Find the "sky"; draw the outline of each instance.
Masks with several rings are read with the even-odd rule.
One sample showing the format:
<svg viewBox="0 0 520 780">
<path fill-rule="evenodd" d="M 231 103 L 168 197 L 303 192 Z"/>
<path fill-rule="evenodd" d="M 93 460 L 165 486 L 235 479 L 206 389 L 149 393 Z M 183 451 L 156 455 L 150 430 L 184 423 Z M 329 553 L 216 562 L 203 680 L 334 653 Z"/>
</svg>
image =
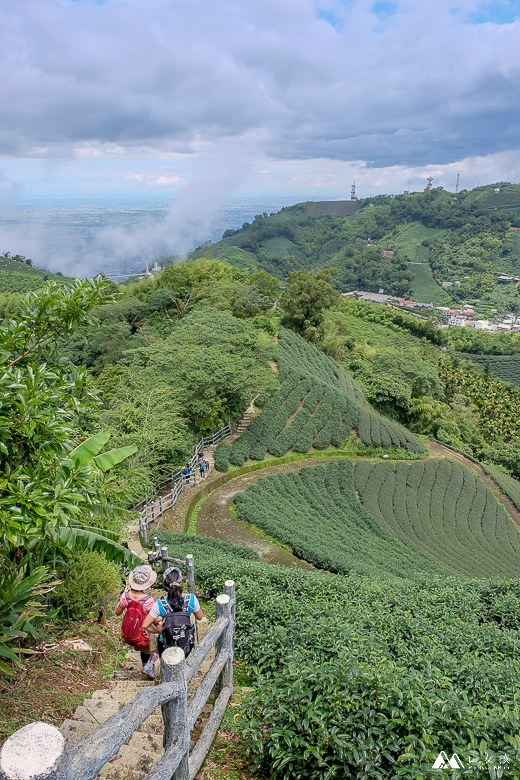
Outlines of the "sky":
<svg viewBox="0 0 520 780">
<path fill-rule="evenodd" d="M 459 173 L 461 189 L 502 180 L 520 182 L 520 0 L 378 0 L 22 0 L 0 3 L 0 205 L 25 197 L 160 195 L 195 202 L 202 196 L 209 206 L 237 194 L 292 195 L 297 199 L 348 197 L 354 180 L 359 196 L 423 189 L 430 174 L 434 185 L 453 190 Z"/>
</svg>

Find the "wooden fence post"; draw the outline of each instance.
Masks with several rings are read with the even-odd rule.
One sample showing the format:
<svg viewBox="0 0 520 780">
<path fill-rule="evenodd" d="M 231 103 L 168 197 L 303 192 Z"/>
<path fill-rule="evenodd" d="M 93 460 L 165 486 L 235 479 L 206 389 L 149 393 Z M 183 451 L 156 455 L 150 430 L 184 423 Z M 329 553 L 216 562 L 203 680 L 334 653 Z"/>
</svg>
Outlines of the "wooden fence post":
<svg viewBox="0 0 520 780">
<path fill-rule="evenodd" d="M 169 567 L 168 554 L 168 550 L 167 546 L 163 546 L 161 549 L 161 553 L 162 563 L 163 572 Z"/>
<path fill-rule="evenodd" d="M 145 505 L 144 512 L 140 515 L 139 520 L 140 541 L 142 546 L 146 548 L 148 541 L 147 524 L 148 514 L 147 505 Z"/>
<path fill-rule="evenodd" d="M 189 737 L 187 706 L 187 692 L 186 669 L 184 652 L 181 648 L 174 647 L 165 649 L 162 655 L 161 662 L 161 683 L 176 683 L 177 695 L 169 702 L 161 706 L 164 723 L 163 745 L 166 752 L 175 739 L 181 739 L 184 735 L 187 748 L 177 769 L 172 776 L 172 780 L 188 780 L 189 776 L 188 771 Z"/>
<path fill-rule="evenodd" d="M 64 737 L 57 728 L 49 724 L 41 722 L 33 722 L 14 733 L 5 743 L 0 753 L 0 780 L 68 780 L 68 752 Z"/>
<path fill-rule="evenodd" d="M 216 655 L 223 649 L 227 654 L 228 658 L 225 665 L 222 670 L 217 685 L 218 693 L 227 686 L 232 690 L 233 680 L 233 641 L 234 625 L 232 615 L 231 597 L 227 594 L 222 594 L 216 597 L 216 621 L 221 617 L 227 617 L 229 620 L 227 628 L 221 635 L 216 643 Z"/>
<path fill-rule="evenodd" d="M 194 566 L 194 562 L 193 555 L 189 554 L 186 557 L 186 577 L 188 588 L 190 593 L 195 594 L 195 583 Z"/>
</svg>

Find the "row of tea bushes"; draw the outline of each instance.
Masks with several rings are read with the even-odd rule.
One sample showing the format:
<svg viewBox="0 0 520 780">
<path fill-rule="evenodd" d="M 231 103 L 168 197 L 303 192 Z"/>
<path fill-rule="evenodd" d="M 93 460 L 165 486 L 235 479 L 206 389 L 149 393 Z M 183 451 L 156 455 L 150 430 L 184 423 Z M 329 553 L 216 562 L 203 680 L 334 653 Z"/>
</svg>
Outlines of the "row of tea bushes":
<svg viewBox="0 0 520 780">
<path fill-rule="evenodd" d="M 226 579 L 235 579 L 237 594 L 236 655 L 247 663 L 253 689 L 244 707 L 234 711 L 235 723 L 262 775 L 277 780 L 422 780 L 444 774 L 431 768 L 441 750 L 458 754 L 466 767 L 472 759 L 483 764 L 478 777 L 490 776 L 486 761 L 492 753 L 509 760 L 503 778 L 519 776 L 520 740 L 518 735 L 520 672 L 518 641 L 520 626 L 520 581 L 482 580 L 428 576 L 412 579 L 334 575 L 264 564 L 251 558 L 251 552 L 216 540 L 159 531 L 160 540 L 176 558 L 194 554 L 198 587 L 210 596 L 221 593 Z"/>
<path fill-rule="evenodd" d="M 423 552 L 455 571 L 471 577 L 493 576 L 520 577 L 520 533 L 504 508 L 497 500 L 494 494 L 476 474 L 463 465 L 450 460 L 430 461 L 372 463 L 360 460 L 355 466 L 355 487 L 363 506 L 389 531 L 414 550 Z"/>
<path fill-rule="evenodd" d="M 217 470 L 226 471 L 229 463 L 241 467 L 247 459 L 262 460 L 268 452 L 278 458 L 290 451 L 304 453 L 313 448 L 320 450 L 332 445 L 339 448 L 356 427 L 363 444 L 387 447 L 401 447 L 412 453 L 424 452 L 424 444 L 406 429 L 376 413 L 365 401 L 358 384 L 344 372 L 342 367 L 292 331 L 280 328 L 277 360 L 279 371 L 280 388 L 266 401 L 261 414 L 252 420 L 248 429 L 235 441 L 230 450 L 223 444 L 217 448 L 215 463 Z"/>
</svg>

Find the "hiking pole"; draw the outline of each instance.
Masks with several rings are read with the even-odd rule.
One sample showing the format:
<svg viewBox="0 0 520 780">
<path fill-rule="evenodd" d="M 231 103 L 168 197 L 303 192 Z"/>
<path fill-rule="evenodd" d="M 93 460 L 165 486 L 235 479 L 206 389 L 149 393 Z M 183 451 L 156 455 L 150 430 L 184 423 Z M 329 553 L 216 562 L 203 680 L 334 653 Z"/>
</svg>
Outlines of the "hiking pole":
<svg viewBox="0 0 520 780">
<path fill-rule="evenodd" d="M 195 625 L 196 641 L 197 645 L 199 644 L 198 627 L 198 621 L 196 615 L 195 617 Z"/>
<path fill-rule="evenodd" d="M 112 676 L 115 677 L 118 664 L 118 658 L 121 645 L 122 637 L 122 635 L 120 638 L 116 656 L 116 662 L 113 674 Z"/>
</svg>

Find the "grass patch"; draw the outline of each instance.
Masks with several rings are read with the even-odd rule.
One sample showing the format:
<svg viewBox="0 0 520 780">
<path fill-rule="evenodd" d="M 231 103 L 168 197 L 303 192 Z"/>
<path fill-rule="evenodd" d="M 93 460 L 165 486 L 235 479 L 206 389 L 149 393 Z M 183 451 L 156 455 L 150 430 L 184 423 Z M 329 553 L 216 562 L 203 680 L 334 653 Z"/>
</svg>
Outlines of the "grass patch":
<svg viewBox="0 0 520 780">
<path fill-rule="evenodd" d="M 32 722 L 40 720 L 58 727 L 93 691 L 105 687 L 113 672 L 120 633 L 120 619 L 110 617 L 106 626 L 90 620 L 47 629 L 50 637 L 46 644 L 39 647 L 40 653 L 24 657 L 24 667 L 9 677 L 0 677 L 0 745 L 15 731 Z M 92 652 L 79 652 L 66 645 L 66 639 L 80 638 L 92 648 Z"/>
<path fill-rule="evenodd" d="M 450 303 L 451 299 L 434 279 L 430 266 L 423 263 L 415 263 L 410 265 L 411 270 L 415 273 L 411 287 L 411 298 L 416 301 L 424 303 L 433 303 L 436 305 L 446 305 Z"/>
</svg>

